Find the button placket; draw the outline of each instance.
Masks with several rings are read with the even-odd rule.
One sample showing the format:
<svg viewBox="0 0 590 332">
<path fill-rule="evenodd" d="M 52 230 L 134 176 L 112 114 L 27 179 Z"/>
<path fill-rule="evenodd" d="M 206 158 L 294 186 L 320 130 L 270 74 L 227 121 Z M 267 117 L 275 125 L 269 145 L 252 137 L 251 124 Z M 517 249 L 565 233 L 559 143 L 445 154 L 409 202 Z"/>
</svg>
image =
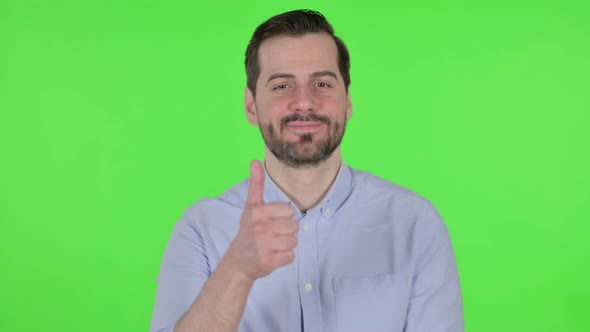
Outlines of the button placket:
<svg viewBox="0 0 590 332">
<path fill-rule="evenodd" d="M 321 308 L 319 307 L 318 292 L 318 285 L 317 246 L 316 229 L 318 220 L 321 214 L 319 210 L 309 212 L 300 220 L 301 226 L 299 234 L 299 245 L 298 252 L 300 265 L 299 284 L 301 304 L 305 327 L 304 330 L 308 330 L 313 326 L 318 326 L 321 322 Z"/>
</svg>

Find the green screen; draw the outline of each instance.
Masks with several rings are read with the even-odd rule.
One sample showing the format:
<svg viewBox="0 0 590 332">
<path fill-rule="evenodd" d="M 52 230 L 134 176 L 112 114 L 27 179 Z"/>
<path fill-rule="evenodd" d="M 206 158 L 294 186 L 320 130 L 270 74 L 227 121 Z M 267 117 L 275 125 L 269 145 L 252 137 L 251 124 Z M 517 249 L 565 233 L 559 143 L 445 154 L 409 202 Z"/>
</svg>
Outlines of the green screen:
<svg viewBox="0 0 590 332">
<path fill-rule="evenodd" d="M 292 9 L 313 8 L 325 14 L 350 49 L 353 113 L 343 143 L 344 162 L 414 190 L 434 203 L 449 226 L 459 267 L 467 331 L 590 331 L 590 211 L 590 148 L 590 1 L 539 1 L 471 2 L 311 1 L 19 1 L 0 0 L 0 288 L 0 331 L 148 331 L 160 261 L 173 226 L 187 206 L 203 197 L 214 197 L 249 175 L 249 160 L 263 158 L 263 143 L 258 130 L 247 123 L 243 108 L 245 48 L 255 27 L 270 16 Z"/>
</svg>

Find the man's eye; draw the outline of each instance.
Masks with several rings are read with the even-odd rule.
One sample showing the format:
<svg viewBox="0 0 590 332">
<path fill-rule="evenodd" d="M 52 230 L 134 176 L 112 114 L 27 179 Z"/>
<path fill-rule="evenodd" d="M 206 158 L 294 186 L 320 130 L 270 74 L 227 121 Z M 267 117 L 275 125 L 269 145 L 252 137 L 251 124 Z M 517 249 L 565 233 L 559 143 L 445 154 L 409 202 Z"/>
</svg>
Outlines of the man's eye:
<svg viewBox="0 0 590 332">
<path fill-rule="evenodd" d="M 324 82 L 319 82 L 315 84 L 317 85 L 317 86 L 322 88 L 326 88 L 331 86 L 328 83 Z"/>
<path fill-rule="evenodd" d="M 280 90 L 285 89 L 289 86 L 286 84 L 281 84 L 276 86 L 272 89 L 276 90 Z"/>
</svg>

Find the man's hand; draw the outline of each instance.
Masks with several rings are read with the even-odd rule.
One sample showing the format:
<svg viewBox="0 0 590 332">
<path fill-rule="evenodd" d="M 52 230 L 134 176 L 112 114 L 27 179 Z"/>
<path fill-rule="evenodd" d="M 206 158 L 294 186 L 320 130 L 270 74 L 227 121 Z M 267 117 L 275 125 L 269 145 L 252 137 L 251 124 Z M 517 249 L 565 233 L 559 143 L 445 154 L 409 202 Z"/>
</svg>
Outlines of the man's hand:
<svg viewBox="0 0 590 332">
<path fill-rule="evenodd" d="M 260 161 L 252 161 L 251 166 L 251 175 L 248 193 L 245 206 L 240 221 L 240 230 L 221 261 L 203 287 L 198 297 L 185 314 L 179 319 L 174 328 L 174 332 L 221 331 L 237 331 L 250 290 L 255 280 L 269 274 L 279 267 L 291 263 L 295 256 L 293 250 L 297 244 L 298 223 L 293 220 L 295 209 L 287 203 L 278 203 L 263 204 L 264 170 Z"/>
<path fill-rule="evenodd" d="M 262 164 L 256 160 L 251 163 L 251 174 L 248 193 L 245 206 L 240 221 L 240 229 L 226 254 L 236 269 L 244 274 L 249 280 L 253 281 L 269 274 L 279 267 L 289 264 L 294 260 L 295 256 L 293 249 L 298 245 L 296 236 L 299 226 L 297 222 L 293 219 L 295 212 L 294 208 L 286 202 L 276 202 L 265 204 L 263 200 L 264 184 L 264 170 Z"/>
</svg>

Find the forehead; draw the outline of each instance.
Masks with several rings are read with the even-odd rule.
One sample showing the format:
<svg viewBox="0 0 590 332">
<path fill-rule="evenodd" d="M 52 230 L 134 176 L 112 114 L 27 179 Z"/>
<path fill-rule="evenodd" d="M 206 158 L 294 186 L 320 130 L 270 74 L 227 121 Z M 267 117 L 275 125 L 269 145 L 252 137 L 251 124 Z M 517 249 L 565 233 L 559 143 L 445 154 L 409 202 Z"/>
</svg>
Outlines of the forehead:
<svg viewBox="0 0 590 332">
<path fill-rule="evenodd" d="M 259 79 L 266 77 L 278 72 L 285 72 L 293 74 L 296 76 L 303 75 L 323 70 L 330 70 L 340 75 L 338 68 L 338 52 L 336 44 L 332 37 L 325 33 L 310 33 L 300 36 L 278 36 L 267 39 L 260 45 L 258 57 L 259 65 L 261 70 Z"/>
</svg>

